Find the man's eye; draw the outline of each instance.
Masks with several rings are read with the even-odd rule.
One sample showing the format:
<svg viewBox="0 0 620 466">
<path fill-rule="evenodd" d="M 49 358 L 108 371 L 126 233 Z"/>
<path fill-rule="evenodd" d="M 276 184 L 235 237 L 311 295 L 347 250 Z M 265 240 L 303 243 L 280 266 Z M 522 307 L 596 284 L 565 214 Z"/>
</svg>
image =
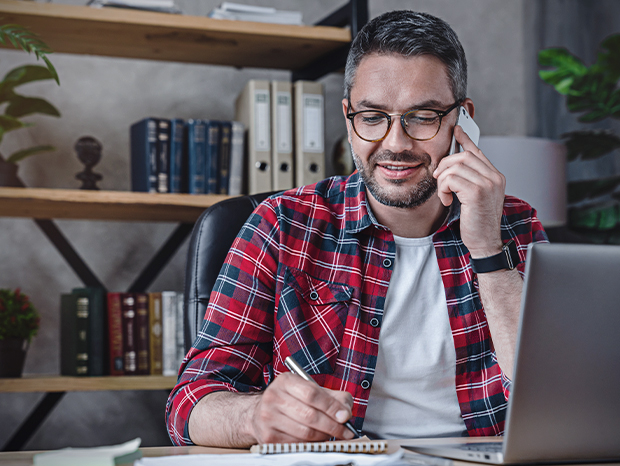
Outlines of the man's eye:
<svg viewBox="0 0 620 466">
<path fill-rule="evenodd" d="M 385 116 L 384 116 L 380 114 L 362 114 L 361 117 L 361 121 L 363 124 L 370 125 L 378 124 L 382 123 L 385 119 Z"/>
<path fill-rule="evenodd" d="M 440 119 L 436 113 L 432 112 L 424 111 L 426 112 L 414 112 L 407 114 L 406 121 L 408 123 L 423 125 L 431 125 L 435 124 Z"/>
</svg>

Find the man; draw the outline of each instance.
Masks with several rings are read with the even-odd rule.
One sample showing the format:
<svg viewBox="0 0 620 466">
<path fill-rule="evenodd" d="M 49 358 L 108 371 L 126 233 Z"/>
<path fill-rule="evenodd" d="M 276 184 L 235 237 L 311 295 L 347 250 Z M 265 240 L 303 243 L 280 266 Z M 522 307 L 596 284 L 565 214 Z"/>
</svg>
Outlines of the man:
<svg viewBox="0 0 620 466">
<path fill-rule="evenodd" d="M 526 244 L 547 239 L 534 211 L 524 202 L 504 195 L 505 180 L 456 123 L 460 105 L 474 116 L 474 103 L 466 97 L 466 59 L 456 34 L 444 21 L 426 14 L 395 10 L 372 20 L 355 38 L 346 64 L 343 108 L 357 171 L 348 178 L 333 178 L 272 197 L 259 206 L 235 240 L 210 299 L 203 327 L 183 366 L 182 373 L 167 405 L 167 424 L 174 443 L 245 447 L 254 443 L 314 441 L 354 436 L 343 425 L 348 419 L 358 431 L 381 437 L 402 437 L 464 435 L 497 435 L 502 434 L 514 356 Z M 290 355 L 312 375 L 318 386 L 288 372 L 282 361 Z M 463 150 L 447 157 L 453 134 Z M 508 258 L 520 266 L 510 270 Z M 479 272 L 474 274 L 470 259 Z"/>
</svg>

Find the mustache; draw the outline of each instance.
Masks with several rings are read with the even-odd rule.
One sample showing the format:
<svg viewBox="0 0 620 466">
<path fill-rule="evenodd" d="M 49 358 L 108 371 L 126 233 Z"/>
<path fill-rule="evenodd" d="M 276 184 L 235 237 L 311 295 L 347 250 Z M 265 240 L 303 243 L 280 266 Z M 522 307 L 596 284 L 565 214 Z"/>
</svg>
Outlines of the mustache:
<svg viewBox="0 0 620 466">
<path fill-rule="evenodd" d="M 405 151 L 397 153 L 387 150 L 372 154 L 369 158 L 369 162 L 374 164 L 382 162 L 393 162 L 414 163 L 412 164 L 420 163 L 430 165 L 431 163 L 431 158 L 427 153 L 417 154 L 410 151 Z"/>
</svg>

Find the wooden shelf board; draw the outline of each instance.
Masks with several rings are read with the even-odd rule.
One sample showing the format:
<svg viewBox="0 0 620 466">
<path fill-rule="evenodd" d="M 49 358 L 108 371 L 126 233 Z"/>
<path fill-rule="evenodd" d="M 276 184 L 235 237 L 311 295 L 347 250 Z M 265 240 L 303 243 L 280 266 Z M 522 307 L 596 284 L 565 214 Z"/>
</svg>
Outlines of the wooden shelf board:
<svg viewBox="0 0 620 466">
<path fill-rule="evenodd" d="M 349 44 L 351 39 L 349 29 L 323 26 L 297 26 L 238 21 L 218 20 L 205 17 L 191 16 L 112 8 L 101 8 L 8 0 L 1 0 L 0 5 L 0 15 L 5 23 L 20 24 L 35 32 L 56 52 L 208 64 L 298 70 L 329 52 Z"/>
<path fill-rule="evenodd" d="M 90 191 L 74 189 L 12 188 L 0 187 L 0 217 L 20 217 L 44 219 L 77 219 L 100 220 L 181 222 L 193 223 L 204 210 L 216 203 L 230 197 L 225 195 L 204 195 L 148 193 L 115 191 Z"/>
<path fill-rule="evenodd" d="M 173 376 L 150 376 L 86 377 L 52 376 L 25 376 L 21 378 L 0 378 L 0 393 L 21 392 L 54 392 L 120 390 L 149 390 L 172 389 L 176 384 L 177 378 Z"/>
</svg>

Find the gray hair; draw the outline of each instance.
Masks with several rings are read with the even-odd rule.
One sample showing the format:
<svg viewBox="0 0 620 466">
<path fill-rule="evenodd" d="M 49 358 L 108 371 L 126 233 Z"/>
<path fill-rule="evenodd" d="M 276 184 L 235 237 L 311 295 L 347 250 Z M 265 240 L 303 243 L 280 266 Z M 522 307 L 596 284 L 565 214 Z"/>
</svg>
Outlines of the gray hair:
<svg viewBox="0 0 620 466">
<path fill-rule="evenodd" d="M 372 54 L 397 54 L 407 57 L 430 55 L 439 59 L 446 67 L 451 89 L 456 102 L 460 102 L 466 98 L 467 86 L 467 63 L 464 50 L 456 34 L 448 24 L 441 19 L 426 13 L 415 12 L 408 10 L 397 10 L 382 14 L 366 24 L 353 40 L 346 62 L 344 84 L 344 98 L 350 99 L 351 89 L 354 83 L 357 69 L 365 56 Z"/>
</svg>

